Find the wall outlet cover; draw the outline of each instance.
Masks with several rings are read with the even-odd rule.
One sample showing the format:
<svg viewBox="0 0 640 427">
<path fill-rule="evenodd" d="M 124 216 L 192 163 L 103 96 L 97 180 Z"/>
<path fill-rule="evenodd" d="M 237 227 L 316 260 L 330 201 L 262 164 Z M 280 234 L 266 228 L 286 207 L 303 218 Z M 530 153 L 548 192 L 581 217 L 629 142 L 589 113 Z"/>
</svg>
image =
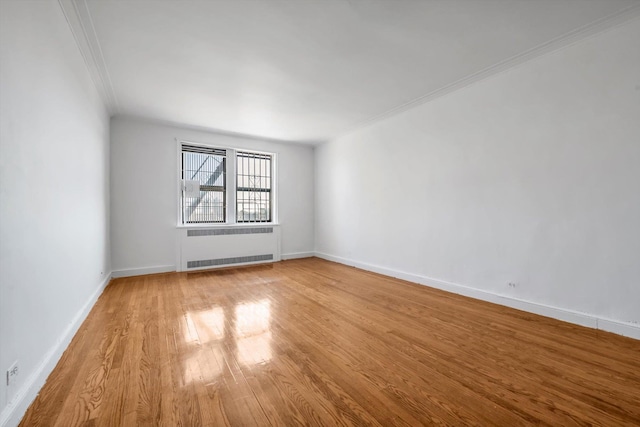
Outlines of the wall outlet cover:
<svg viewBox="0 0 640 427">
<path fill-rule="evenodd" d="M 18 361 L 15 361 L 10 367 L 7 371 L 6 382 L 7 386 L 11 385 L 15 382 L 19 372 Z"/>
</svg>

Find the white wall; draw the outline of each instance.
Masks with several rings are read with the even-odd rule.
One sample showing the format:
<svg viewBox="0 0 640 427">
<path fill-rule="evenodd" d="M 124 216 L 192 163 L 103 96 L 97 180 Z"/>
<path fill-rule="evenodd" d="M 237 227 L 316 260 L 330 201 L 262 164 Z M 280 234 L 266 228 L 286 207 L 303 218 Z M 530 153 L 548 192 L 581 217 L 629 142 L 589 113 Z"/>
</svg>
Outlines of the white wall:
<svg viewBox="0 0 640 427">
<path fill-rule="evenodd" d="M 278 181 L 278 215 L 281 228 L 283 257 L 301 253 L 311 254 L 314 248 L 313 235 L 314 219 L 313 148 L 309 146 L 278 143 L 171 126 L 127 117 L 114 117 L 111 122 L 111 204 L 112 256 L 114 272 L 127 275 L 155 271 L 170 271 L 176 269 L 177 177 L 177 164 L 178 160 L 176 139 L 227 147 L 251 149 L 277 153 Z"/>
<path fill-rule="evenodd" d="M 108 204 L 109 118 L 57 1 L 1 1 L 0 6 L 0 349 L 0 409 L 0 425 L 16 425 L 106 282 L 110 269 Z M 5 384 L 5 371 L 17 359 L 19 363 L 17 382 L 8 388 Z"/>
<path fill-rule="evenodd" d="M 478 296 L 495 294 L 631 324 L 640 322 L 640 118 L 640 23 L 638 19 L 615 28 L 374 124 L 326 144 L 316 149 L 316 250 L 325 257 L 378 270 Z"/>
</svg>

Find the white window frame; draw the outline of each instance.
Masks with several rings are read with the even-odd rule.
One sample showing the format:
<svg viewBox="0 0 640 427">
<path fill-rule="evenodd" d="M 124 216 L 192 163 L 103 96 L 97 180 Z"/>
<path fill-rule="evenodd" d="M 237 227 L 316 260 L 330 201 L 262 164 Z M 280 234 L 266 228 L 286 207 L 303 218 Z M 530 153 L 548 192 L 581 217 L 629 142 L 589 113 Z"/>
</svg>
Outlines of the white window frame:
<svg viewBox="0 0 640 427">
<path fill-rule="evenodd" d="M 187 140 L 176 139 L 177 161 L 176 167 L 177 185 L 176 215 L 178 228 L 188 228 L 240 226 L 260 226 L 265 224 L 278 225 L 278 197 L 277 162 L 277 153 L 245 148 L 224 146 L 195 142 Z M 182 144 L 225 150 L 227 159 L 226 166 L 226 222 L 222 223 L 218 222 L 204 223 L 183 223 L 182 202 L 184 189 L 182 175 Z M 237 222 L 237 159 L 236 155 L 237 151 L 271 155 L 271 221 L 267 222 Z"/>
</svg>

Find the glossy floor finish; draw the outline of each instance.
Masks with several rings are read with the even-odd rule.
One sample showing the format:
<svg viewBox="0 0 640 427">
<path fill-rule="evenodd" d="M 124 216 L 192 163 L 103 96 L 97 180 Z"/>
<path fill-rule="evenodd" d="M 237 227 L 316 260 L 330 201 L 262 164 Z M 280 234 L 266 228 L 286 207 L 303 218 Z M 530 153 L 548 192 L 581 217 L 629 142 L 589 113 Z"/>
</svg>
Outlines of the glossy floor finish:
<svg viewBox="0 0 640 427">
<path fill-rule="evenodd" d="M 183 426 L 398 425 L 607 425 L 640 425 L 640 342 L 435 290 L 318 259 L 312 258 L 252 267 L 196 273 L 178 273 L 118 279 L 108 286 L 23 419 L 22 426 L 126 426 L 149 425 Z"/>
</svg>

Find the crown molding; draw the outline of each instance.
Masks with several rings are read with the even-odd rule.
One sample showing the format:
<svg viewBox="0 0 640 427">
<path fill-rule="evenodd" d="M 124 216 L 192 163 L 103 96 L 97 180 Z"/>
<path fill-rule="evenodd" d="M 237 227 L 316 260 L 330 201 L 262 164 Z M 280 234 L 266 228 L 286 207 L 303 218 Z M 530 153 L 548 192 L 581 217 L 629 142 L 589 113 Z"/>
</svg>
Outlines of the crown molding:
<svg viewBox="0 0 640 427">
<path fill-rule="evenodd" d="M 102 52 L 89 11 L 88 6 L 85 0 L 57 0 L 67 21 L 96 88 L 100 94 L 110 114 L 116 114 L 118 111 L 118 103 Z"/>
<path fill-rule="evenodd" d="M 329 140 L 334 140 L 355 132 L 374 123 L 401 113 L 415 107 L 429 102 L 453 92 L 534 59 L 572 45 L 590 37 L 608 30 L 640 17 L 640 3 L 639 3 L 575 29 L 555 38 L 506 59 L 486 68 L 476 72 L 405 103 L 379 114 L 370 117 L 339 133 Z"/>
</svg>

